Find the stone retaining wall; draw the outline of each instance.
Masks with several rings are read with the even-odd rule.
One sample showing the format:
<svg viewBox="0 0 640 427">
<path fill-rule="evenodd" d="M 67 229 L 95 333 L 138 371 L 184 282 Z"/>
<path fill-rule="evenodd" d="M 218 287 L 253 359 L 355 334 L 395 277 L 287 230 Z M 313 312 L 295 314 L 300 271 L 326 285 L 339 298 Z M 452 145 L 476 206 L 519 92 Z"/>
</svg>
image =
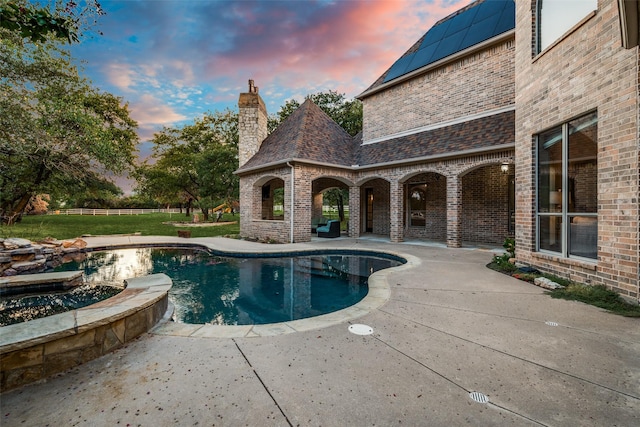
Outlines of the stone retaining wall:
<svg viewBox="0 0 640 427">
<path fill-rule="evenodd" d="M 2 327 L 0 338 L 0 392 L 39 380 L 94 359 L 110 352 L 148 331 L 164 316 L 168 307 L 168 293 L 172 285 L 171 279 L 163 273 L 125 280 L 127 288 L 116 296 L 87 307 L 27 322 Z"/>
</svg>

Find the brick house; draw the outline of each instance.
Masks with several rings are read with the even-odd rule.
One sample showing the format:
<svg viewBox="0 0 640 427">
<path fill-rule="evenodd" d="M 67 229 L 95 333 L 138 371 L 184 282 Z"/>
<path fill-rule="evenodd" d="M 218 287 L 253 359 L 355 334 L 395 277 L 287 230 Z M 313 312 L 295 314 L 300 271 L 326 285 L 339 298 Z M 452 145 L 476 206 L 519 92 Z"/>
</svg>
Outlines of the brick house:
<svg viewBox="0 0 640 427">
<path fill-rule="evenodd" d="M 554 10 L 554 4 L 539 6 L 537 0 L 517 1 L 516 16 L 516 210 L 516 236 L 517 258 L 522 262 L 581 282 L 604 284 L 633 299 L 638 300 L 639 280 L 639 235 L 640 87 L 638 36 L 639 2 L 626 0 L 585 0 L 565 10 Z M 554 15 L 564 16 L 561 25 L 554 21 Z"/>
<path fill-rule="evenodd" d="M 604 283 L 627 296 L 638 298 L 639 222 L 638 217 L 639 141 L 638 3 L 624 0 L 588 0 L 585 11 L 572 9 L 575 20 L 559 34 L 547 34 L 547 28 L 564 28 L 551 22 L 553 0 L 538 1 L 478 0 L 438 22 L 359 97 L 363 103 L 363 133 L 351 138 L 309 100 L 267 137 L 265 106 L 252 81 L 248 93 L 240 94 L 240 217 L 241 235 L 301 243 L 311 239 L 311 219 L 322 214 L 322 193 L 329 188 L 348 188 L 350 212 L 348 235 L 355 238 L 369 233 L 388 237 L 393 242 L 418 238 L 444 242 L 451 248 L 468 243 L 501 244 L 506 237 L 516 237 L 518 260 L 541 269 L 591 283 Z"/>
</svg>

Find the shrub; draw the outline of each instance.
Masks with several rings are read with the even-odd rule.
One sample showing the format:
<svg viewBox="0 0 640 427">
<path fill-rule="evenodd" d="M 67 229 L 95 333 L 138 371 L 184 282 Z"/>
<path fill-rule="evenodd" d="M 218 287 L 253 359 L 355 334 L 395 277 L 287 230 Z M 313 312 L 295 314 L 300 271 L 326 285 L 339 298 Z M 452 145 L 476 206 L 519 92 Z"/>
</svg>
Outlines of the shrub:
<svg viewBox="0 0 640 427">
<path fill-rule="evenodd" d="M 554 290 L 549 293 L 552 297 L 578 301 L 599 307 L 624 316 L 633 317 L 640 317 L 640 306 L 628 303 L 617 293 L 601 285 L 586 285 L 571 283 L 566 288 Z"/>
</svg>

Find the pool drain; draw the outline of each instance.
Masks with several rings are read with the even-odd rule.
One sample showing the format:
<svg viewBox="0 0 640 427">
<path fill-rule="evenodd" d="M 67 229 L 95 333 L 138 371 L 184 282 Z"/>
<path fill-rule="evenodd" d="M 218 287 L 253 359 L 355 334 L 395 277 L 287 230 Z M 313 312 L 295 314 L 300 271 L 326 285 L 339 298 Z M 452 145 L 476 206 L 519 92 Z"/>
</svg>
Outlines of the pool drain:
<svg viewBox="0 0 640 427">
<path fill-rule="evenodd" d="M 558 326 L 558 323 L 556 322 L 550 321 L 546 321 L 545 324 L 549 326 Z"/>
<path fill-rule="evenodd" d="M 489 400 L 487 396 L 482 393 L 478 392 L 471 392 L 470 394 L 469 392 L 469 397 L 473 400 L 478 403 L 488 403 Z"/>
<path fill-rule="evenodd" d="M 353 324 L 348 327 L 349 332 L 350 332 L 357 335 L 369 335 L 373 333 L 373 329 L 370 326 L 362 324 Z"/>
</svg>

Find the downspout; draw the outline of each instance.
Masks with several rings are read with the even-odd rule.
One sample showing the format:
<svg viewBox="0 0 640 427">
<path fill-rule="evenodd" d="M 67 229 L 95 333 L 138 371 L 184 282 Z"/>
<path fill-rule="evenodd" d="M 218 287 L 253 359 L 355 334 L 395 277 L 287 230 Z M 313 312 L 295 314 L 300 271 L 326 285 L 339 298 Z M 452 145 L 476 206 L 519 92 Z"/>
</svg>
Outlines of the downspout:
<svg viewBox="0 0 640 427">
<path fill-rule="evenodd" d="M 290 243 L 294 243 L 294 239 L 293 235 L 294 231 L 294 207 L 295 197 L 294 186 L 295 170 L 293 165 L 288 161 L 287 164 L 291 169 L 291 193 L 290 197 L 291 201 L 290 220 Z"/>
</svg>

